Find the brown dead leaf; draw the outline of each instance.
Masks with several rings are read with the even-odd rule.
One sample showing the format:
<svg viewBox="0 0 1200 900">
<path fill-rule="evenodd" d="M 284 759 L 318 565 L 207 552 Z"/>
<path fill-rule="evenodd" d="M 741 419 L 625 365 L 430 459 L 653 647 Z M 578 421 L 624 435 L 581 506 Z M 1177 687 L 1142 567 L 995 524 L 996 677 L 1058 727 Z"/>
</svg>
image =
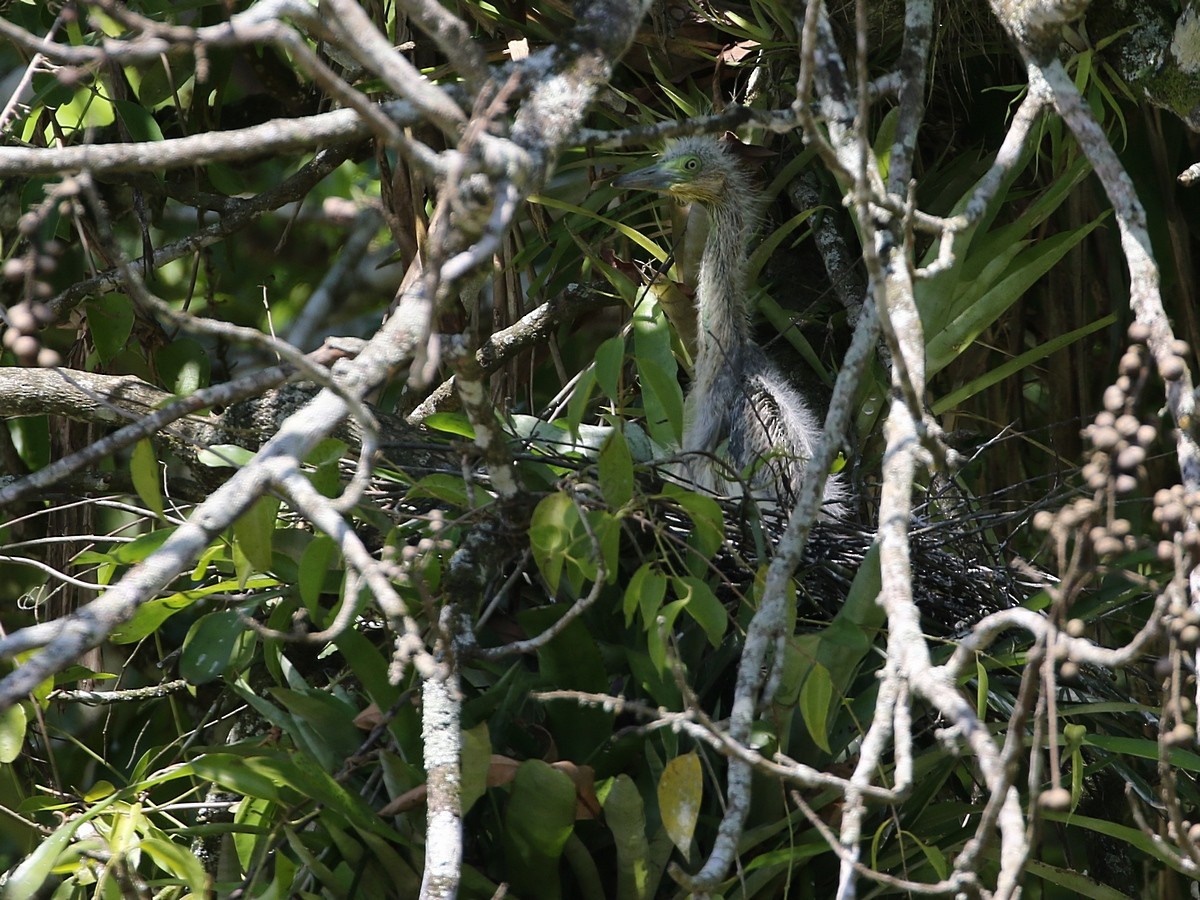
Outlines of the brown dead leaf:
<svg viewBox="0 0 1200 900">
<path fill-rule="evenodd" d="M 372 703 L 357 715 L 353 721 L 355 726 L 360 729 L 366 731 L 372 730 L 384 721 L 383 713 L 375 703 Z"/>
</svg>

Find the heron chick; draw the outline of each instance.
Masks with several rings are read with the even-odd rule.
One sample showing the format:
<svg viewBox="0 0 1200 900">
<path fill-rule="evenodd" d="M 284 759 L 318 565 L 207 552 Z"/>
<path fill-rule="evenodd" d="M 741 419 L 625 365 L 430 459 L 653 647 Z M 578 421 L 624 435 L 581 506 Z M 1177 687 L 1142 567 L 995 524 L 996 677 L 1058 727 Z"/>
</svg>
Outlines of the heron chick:
<svg viewBox="0 0 1200 900">
<path fill-rule="evenodd" d="M 707 136 L 692 136 L 673 141 L 654 164 L 614 179 L 614 187 L 663 191 L 683 204 L 698 203 L 709 215 L 710 227 L 701 260 L 695 298 L 698 320 L 694 378 L 686 398 L 683 449 L 689 460 L 688 474 L 699 486 L 717 493 L 738 493 L 738 481 L 726 477 L 726 468 L 714 460 L 725 457 L 739 473 L 749 469 L 751 494 L 762 501 L 791 506 L 821 433 L 819 421 L 789 380 L 753 340 L 746 263 L 758 198 L 749 178 L 722 143 Z M 825 516 L 840 516 L 846 491 L 838 478 L 830 476 L 825 489 Z"/>
</svg>

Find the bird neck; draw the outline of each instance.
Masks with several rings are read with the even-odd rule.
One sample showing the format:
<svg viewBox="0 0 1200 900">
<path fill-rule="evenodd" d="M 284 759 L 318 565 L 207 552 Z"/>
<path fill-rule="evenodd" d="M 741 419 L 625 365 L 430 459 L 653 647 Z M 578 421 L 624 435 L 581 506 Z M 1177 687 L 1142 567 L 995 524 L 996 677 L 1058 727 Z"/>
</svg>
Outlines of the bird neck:
<svg viewBox="0 0 1200 900">
<path fill-rule="evenodd" d="M 698 333 L 696 367 L 702 379 L 705 372 L 713 374 L 728 363 L 750 341 L 749 304 L 745 272 L 747 257 L 747 212 L 735 202 L 708 207 L 710 226 L 701 263 L 697 291 Z"/>
</svg>

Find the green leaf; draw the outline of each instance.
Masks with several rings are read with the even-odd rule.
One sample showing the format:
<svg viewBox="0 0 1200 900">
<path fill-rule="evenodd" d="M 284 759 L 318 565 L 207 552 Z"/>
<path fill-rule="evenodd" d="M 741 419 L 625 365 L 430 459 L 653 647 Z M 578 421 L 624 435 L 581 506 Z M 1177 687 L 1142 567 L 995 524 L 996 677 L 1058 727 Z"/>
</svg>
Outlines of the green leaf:
<svg viewBox="0 0 1200 900">
<path fill-rule="evenodd" d="M 1026 861 L 1025 868 L 1028 873 L 1050 884 L 1056 885 L 1068 893 L 1061 895 L 1096 900 L 1129 900 L 1133 895 L 1125 893 L 1110 886 L 1098 883 L 1086 875 L 1075 870 L 1054 866 L 1042 861 L 1030 859 Z M 1050 896 L 1049 891 L 1042 896 Z"/>
<path fill-rule="evenodd" d="M 629 503 L 633 496 L 634 478 L 632 457 L 622 432 L 618 429 L 614 429 L 601 449 L 598 462 L 599 480 L 602 495 L 612 509 L 618 509 Z"/>
<path fill-rule="evenodd" d="M 1052 339 L 1018 356 L 992 368 L 933 403 L 932 410 L 935 415 L 941 415 L 973 396 L 1029 367 L 1034 363 L 1064 348 L 1090 334 L 1108 327 L 1116 321 L 1116 314 L 1109 314 L 1087 325 Z"/>
<path fill-rule="evenodd" d="M 414 499 L 424 497 L 428 497 L 450 505 L 456 508 L 465 509 L 469 507 L 469 499 L 463 477 L 441 473 L 436 473 L 425 476 L 410 489 L 409 497 Z"/>
<path fill-rule="evenodd" d="M 70 846 L 78 829 L 92 819 L 97 817 L 116 801 L 122 795 L 114 793 L 79 816 L 70 818 L 39 844 L 30 855 L 14 869 L 3 886 L 3 900 L 24 900 L 35 896 L 50 875 L 59 858 Z"/>
<path fill-rule="evenodd" d="M 135 444 L 130 461 L 131 478 L 136 492 L 143 502 L 159 517 L 163 516 L 163 499 L 159 484 L 159 467 L 153 446 L 149 439 L 142 439 Z"/>
<path fill-rule="evenodd" d="M 558 209 L 582 216 L 604 225 L 623 235 L 643 248 L 661 262 L 665 261 L 667 257 L 666 252 L 635 229 L 628 226 L 621 222 L 601 216 L 589 210 L 543 195 L 533 195 L 528 198 L 528 202 L 539 204 L 552 208 Z"/>
<path fill-rule="evenodd" d="M 348 448 L 346 443 L 338 439 L 328 438 L 323 440 L 307 455 L 306 462 L 316 468 L 308 476 L 316 489 L 326 497 L 336 497 L 339 491 L 341 480 L 339 463 Z"/>
<path fill-rule="evenodd" d="M 505 813 L 504 839 L 508 872 L 515 895 L 544 900 L 557 900 L 561 895 L 561 887 L 557 873 L 559 857 L 574 828 L 576 797 L 575 787 L 570 777 L 540 760 L 527 760 L 518 767 Z"/>
<path fill-rule="evenodd" d="M 646 415 L 646 428 L 652 438 L 665 446 L 677 446 L 681 443 L 683 426 L 683 395 L 676 376 L 677 367 L 671 348 L 670 330 L 665 317 L 653 296 L 648 293 L 635 309 L 632 321 L 635 357 L 642 389 L 642 397 Z"/>
<path fill-rule="evenodd" d="M 656 670 L 664 675 L 669 672 L 667 656 L 667 648 L 663 640 L 663 634 L 671 634 L 676 618 L 684 610 L 685 602 L 681 600 L 676 600 L 661 607 L 656 617 L 645 622 L 647 637 L 647 652 Z M 661 629 L 658 623 L 658 619 L 663 619 Z"/>
<path fill-rule="evenodd" d="M 537 651 L 539 673 L 543 683 L 560 689 L 603 692 L 609 689 L 610 680 L 596 637 L 584 623 L 583 618 L 576 618 Z M 586 707 L 570 701 L 547 702 L 545 709 L 549 732 L 554 736 L 560 758 L 572 760 L 588 758 L 611 737 L 614 714 L 599 707 Z M 570 608 L 569 604 L 558 604 L 520 611 L 516 619 L 527 635 L 539 634 L 555 624 Z"/>
<path fill-rule="evenodd" d="M 127 296 L 117 293 L 110 293 L 89 301 L 86 306 L 88 326 L 101 361 L 107 363 L 126 347 L 132 330 L 134 315 L 132 302 Z"/>
<path fill-rule="evenodd" d="M 235 611 L 220 611 L 203 616 L 193 624 L 185 640 L 179 667 L 180 675 L 192 684 L 205 684 L 221 676 L 229 666 L 237 639 L 246 628 Z"/>
<path fill-rule="evenodd" d="M 183 94 L 185 90 L 184 84 L 194 75 L 194 64 L 193 60 L 173 53 L 169 58 L 161 57 L 146 69 L 141 70 L 141 79 L 136 85 L 137 98 L 143 107 L 150 109 L 172 102 L 176 91 Z M 168 75 L 167 66 L 171 69 Z"/>
<path fill-rule="evenodd" d="M 648 562 L 641 565 L 629 581 L 624 594 L 623 608 L 627 627 L 632 624 L 635 613 L 640 611 L 643 621 L 648 627 L 654 623 L 667 589 L 667 578 L 652 563 Z"/>
<path fill-rule="evenodd" d="M 281 500 L 272 496 L 262 496 L 241 516 L 236 520 L 233 527 L 236 544 L 257 572 L 266 572 L 272 568 L 272 542 L 275 523 Z"/>
<path fill-rule="evenodd" d="M 248 758 L 232 754 L 215 753 L 202 755 L 190 763 L 192 769 L 198 777 L 216 783 L 227 789 L 247 797 L 261 798 L 280 803 L 294 801 L 294 795 L 282 791 L 289 783 L 273 768 L 260 765 L 261 759 Z"/>
<path fill-rule="evenodd" d="M 625 357 L 625 339 L 619 335 L 604 340 L 597 349 L 595 355 L 595 377 L 604 393 L 615 402 L 620 398 L 620 380 Z"/>
<path fill-rule="evenodd" d="M 485 793 L 492 752 L 491 741 L 487 722 L 483 721 L 470 730 L 463 730 L 460 754 L 462 772 L 460 793 L 461 811 L 463 815 L 467 814 L 478 799 Z"/>
<path fill-rule="evenodd" d="M 160 548 L 175 531 L 177 526 L 171 526 L 153 531 L 139 536 L 129 543 L 120 545 L 108 554 L 109 558 L 120 564 L 127 564 L 141 562 Z"/>
<path fill-rule="evenodd" d="M 19 757 L 23 746 L 27 723 L 25 710 L 23 704 L 16 703 L 0 712 L 0 764 L 10 764 Z"/>
<path fill-rule="evenodd" d="M 147 855 L 161 869 L 171 875 L 184 881 L 197 896 L 206 896 L 208 889 L 208 877 L 202 865 L 193 853 L 189 852 L 186 848 L 170 841 L 154 837 L 143 837 L 138 844 L 139 849 Z"/>
<path fill-rule="evenodd" d="M 165 347 L 160 348 L 154 353 L 155 366 L 163 383 L 169 386 L 172 392 L 180 396 L 188 396 L 208 383 L 210 375 L 210 361 L 208 352 L 202 344 L 190 337 L 180 337 Z"/>
<path fill-rule="evenodd" d="M 932 335 L 927 344 L 927 372 L 930 377 L 942 369 L 960 354 L 991 324 L 1102 221 L 1102 217 L 1078 228 L 1043 239 L 1023 251 L 1003 277 L 976 301 L 943 328 Z"/>
<path fill-rule="evenodd" d="M 540 501 L 531 518 L 529 532 L 532 552 L 536 563 L 552 592 L 558 591 L 565 560 L 565 551 L 572 541 L 574 524 L 578 523 L 578 512 L 570 497 L 562 492 L 556 492 Z"/>
<path fill-rule="evenodd" d="M 167 618 L 191 606 L 198 601 L 213 594 L 226 593 L 239 588 L 248 589 L 270 588 L 278 585 L 278 581 L 268 577 L 253 578 L 243 585 L 235 580 L 225 580 L 196 589 L 179 592 L 166 597 L 153 599 L 140 605 L 132 618 L 115 629 L 109 638 L 113 643 L 124 644 L 139 641 L 156 631 Z"/>
<path fill-rule="evenodd" d="M 132 101 L 119 99 L 113 101 L 115 112 L 117 117 L 128 131 L 130 139 L 135 142 L 157 142 L 163 140 L 163 134 L 157 122 L 146 108 L 139 104 Z M 163 173 L 157 173 L 161 179 Z"/>
<path fill-rule="evenodd" d="M 801 689 L 799 704 L 802 719 L 815 744 L 826 753 L 831 752 L 828 736 L 827 723 L 829 719 L 833 689 L 829 671 L 819 663 L 814 663 Z"/>
<path fill-rule="evenodd" d="M 592 393 L 597 383 L 596 374 L 593 367 L 588 367 L 581 374 L 568 403 L 566 419 L 566 425 L 573 434 L 578 433 L 582 422 L 590 406 Z"/>
<path fill-rule="evenodd" d="M 475 437 L 474 429 L 466 416 L 460 413 L 438 412 L 430 415 L 423 419 L 422 423 L 425 427 L 446 433 L 471 439 Z"/>
<path fill-rule="evenodd" d="M 658 781 L 657 794 L 661 818 L 667 834 L 686 860 L 690 858 L 691 845 L 699 815 L 703 793 L 703 777 L 699 756 L 694 752 L 675 757 L 668 762 Z"/>
<path fill-rule="evenodd" d="M 353 755 L 362 743 L 362 735 L 354 725 L 355 710 L 344 701 L 330 694 L 315 690 L 298 690 L 276 687 L 269 690 L 270 695 L 286 708 L 298 725 L 304 726 L 306 742 L 323 761 L 339 761 Z"/>
<path fill-rule="evenodd" d="M 688 568 L 692 575 L 702 576 L 707 574 L 710 561 L 721 546 L 724 539 L 724 521 L 722 508 L 714 499 L 673 484 L 665 484 L 662 495 L 669 498 L 687 513 L 694 525 L 688 542 L 693 551 L 688 558 Z"/>
<path fill-rule="evenodd" d="M 617 883 L 616 900 L 649 900 L 653 893 L 651 881 L 651 868 L 643 802 L 637 787 L 628 775 L 620 774 L 614 780 L 603 803 L 605 822 L 612 833 L 617 856 Z"/>
<path fill-rule="evenodd" d="M 694 576 L 674 577 L 672 581 L 676 595 L 684 604 L 684 609 L 701 626 L 713 648 L 720 645 L 728 624 L 728 617 L 723 606 L 707 584 L 700 578 Z"/>
<path fill-rule="evenodd" d="M 298 586 L 301 600 L 313 621 L 321 621 L 325 615 L 320 603 L 320 597 L 325 592 L 329 574 L 338 574 L 341 569 L 340 565 L 333 565 L 338 556 L 338 549 L 336 543 L 326 535 L 317 535 L 305 548 L 301 556 L 298 572 Z"/>
<path fill-rule="evenodd" d="M 255 452 L 233 444 L 215 444 L 197 451 L 197 462 L 204 466 L 212 468 L 227 467 L 235 468 L 243 466 L 250 462 L 256 456 Z"/>
</svg>

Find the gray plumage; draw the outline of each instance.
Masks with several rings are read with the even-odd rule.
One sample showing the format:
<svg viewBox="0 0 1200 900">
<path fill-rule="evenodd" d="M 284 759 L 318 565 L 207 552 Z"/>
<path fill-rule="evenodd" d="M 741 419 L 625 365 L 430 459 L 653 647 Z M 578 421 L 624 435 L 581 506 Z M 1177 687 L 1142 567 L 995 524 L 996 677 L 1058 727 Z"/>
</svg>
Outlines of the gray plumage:
<svg viewBox="0 0 1200 900">
<path fill-rule="evenodd" d="M 710 221 L 696 289 L 698 324 L 694 379 L 686 399 L 683 449 L 689 456 L 689 474 L 700 486 L 718 493 L 738 493 L 738 483 L 714 457 L 725 458 L 739 473 L 749 469 L 751 493 L 762 501 L 791 505 L 820 435 L 820 424 L 788 379 L 753 340 L 745 268 L 757 198 L 748 178 L 722 144 L 711 137 L 686 137 L 670 144 L 655 164 L 616 179 L 615 186 L 663 191 L 683 203 L 698 203 L 707 211 Z M 830 477 L 825 490 L 825 515 L 841 515 L 845 491 L 839 479 Z"/>
</svg>

